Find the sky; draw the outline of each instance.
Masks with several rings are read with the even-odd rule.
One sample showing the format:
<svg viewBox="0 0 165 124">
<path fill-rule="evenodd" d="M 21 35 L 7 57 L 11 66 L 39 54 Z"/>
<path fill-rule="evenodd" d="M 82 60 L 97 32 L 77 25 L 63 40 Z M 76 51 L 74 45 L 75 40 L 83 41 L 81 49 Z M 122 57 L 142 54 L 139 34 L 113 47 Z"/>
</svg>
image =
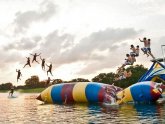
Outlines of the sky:
<svg viewBox="0 0 165 124">
<path fill-rule="evenodd" d="M 70 80 L 76 78 L 84 78 L 90 80 L 101 73 L 115 72 L 117 68 L 124 63 L 125 55 L 130 52 L 130 44 L 142 46 L 143 48 L 143 43 L 139 42 L 139 38 L 147 37 L 151 39 L 151 48 L 152 52 L 156 58 L 162 57 L 161 45 L 165 45 L 165 0 L 0 0 L 0 52 L 0 84 L 4 83 L 11 82 L 15 85 L 20 85 L 24 84 L 25 80 L 34 75 L 38 75 L 41 81 L 47 79 L 46 71 L 41 70 L 41 65 L 34 62 L 30 64 L 33 66 L 22 68 L 26 63 L 26 57 L 33 57 L 29 54 L 41 53 L 41 57 L 46 59 L 46 63 L 48 64 L 52 63 L 53 67 L 52 71 L 54 76 L 47 75 L 54 79 Z M 151 66 L 151 57 L 147 57 L 141 52 L 135 64 L 142 64 L 148 68 Z M 16 78 L 17 76 L 16 69 L 20 69 L 22 73 L 21 81 L 17 82 Z M 41 63 L 39 56 L 37 60 Z"/>
</svg>

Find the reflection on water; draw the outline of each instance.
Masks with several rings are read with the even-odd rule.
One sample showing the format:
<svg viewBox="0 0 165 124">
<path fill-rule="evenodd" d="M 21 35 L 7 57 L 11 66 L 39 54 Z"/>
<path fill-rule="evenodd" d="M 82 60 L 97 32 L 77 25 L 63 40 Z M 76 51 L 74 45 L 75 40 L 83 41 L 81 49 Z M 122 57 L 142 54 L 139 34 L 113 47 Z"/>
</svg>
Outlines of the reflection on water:
<svg viewBox="0 0 165 124">
<path fill-rule="evenodd" d="M 133 124 L 146 123 L 165 123 L 165 105 L 151 104 L 143 104 L 137 105 L 131 104 L 127 104 L 119 106 L 113 106 L 105 107 L 104 105 L 98 104 L 78 104 L 66 105 L 62 105 L 54 104 L 56 105 L 48 104 L 43 104 L 35 99 L 38 94 L 18 94 L 18 98 L 8 98 L 8 94 L 2 93 L 0 95 L 0 123 L 4 123 L 6 124 L 10 123 L 14 124 L 23 123 L 27 124 L 40 123 L 76 123 L 74 124 L 81 123 L 128 123 Z"/>
</svg>

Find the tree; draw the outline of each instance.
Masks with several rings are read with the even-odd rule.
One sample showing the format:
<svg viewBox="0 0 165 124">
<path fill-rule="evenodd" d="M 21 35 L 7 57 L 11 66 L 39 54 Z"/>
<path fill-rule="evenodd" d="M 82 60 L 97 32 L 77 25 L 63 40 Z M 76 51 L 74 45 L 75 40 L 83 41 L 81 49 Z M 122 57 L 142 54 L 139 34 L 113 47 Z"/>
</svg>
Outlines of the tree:
<svg viewBox="0 0 165 124">
<path fill-rule="evenodd" d="M 133 66 L 130 66 L 126 68 L 127 71 L 130 70 L 132 71 L 132 76 L 130 78 L 124 79 L 118 81 L 114 81 L 114 79 L 115 73 L 112 73 L 112 72 L 105 74 L 107 73 L 102 73 L 98 75 L 91 80 L 94 82 L 100 82 L 110 84 L 114 83 L 115 85 L 120 87 L 125 88 L 137 82 L 138 82 L 139 78 L 147 71 L 147 67 L 146 69 L 143 65 L 137 65 Z"/>
<path fill-rule="evenodd" d="M 107 73 L 102 73 L 98 75 L 91 80 L 94 82 L 100 82 L 109 84 L 113 84 L 112 83 L 114 79 L 115 74 L 111 72 L 109 73 L 105 74 Z"/>
<path fill-rule="evenodd" d="M 31 76 L 31 78 L 27 79 L 25 82 L 25 86 L 28 88 L 35 88 L 39 86 L 39 77 L 37 76 Z"/>
<path fill-rule="evenodd" d="M 57 79 L 53 80 L 52 84 L 58 84 L 64 82 L 60 79 Z"/>
<path fill-rule="evenodd" d="M 69 81 L 64 81 L 64 83 L 77 82 L 89 82 L 89 80 L 87 79 L 79 78 L 75 78 L 77 79 L 73 79 Z"/>
<path fill-rule="evenodd" d="M 0 86 L 0 90 L 9 90 L 11 88 L 12 84 L 13 83 L 8 82 L 10 83 L 1 84 Z"/>
<path fill-rule="evenodd" d="M 89 82 L 89 80 L 88 79 L 78 78 L 77 79 L 73 79 L 69 82 Z"/>
</svg>

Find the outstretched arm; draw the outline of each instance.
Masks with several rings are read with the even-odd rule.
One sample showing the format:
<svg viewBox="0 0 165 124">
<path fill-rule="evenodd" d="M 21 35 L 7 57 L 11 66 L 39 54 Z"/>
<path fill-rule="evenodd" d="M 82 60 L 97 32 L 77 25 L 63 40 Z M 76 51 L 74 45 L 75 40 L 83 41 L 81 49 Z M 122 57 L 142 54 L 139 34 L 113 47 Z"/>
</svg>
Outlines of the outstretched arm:
<svg viewBox="0 0 165 124">
<path fill-rule="evenodd" d="M 139 37 L 140 42 L 144 42 L 140 39 Z"/>
<path fill-rule="evenodd" d="M 30 53 L 30 55 L 33 55 L 34 57 L 34 55 Z"/>
<path fill-rule="evenodd" d="M 41 53 L 37 55 L 38 56 L 42 55 L 41 54 Z"/>
<path fill-rule="evenodd" d="M 17 70 L 16 68 L 16 72 L 19 72 Z"/>
<path fill-rule="evenodd" d="M 40 59 L 43 60 L 41 57 L 40 55 Z"/>
</svg>

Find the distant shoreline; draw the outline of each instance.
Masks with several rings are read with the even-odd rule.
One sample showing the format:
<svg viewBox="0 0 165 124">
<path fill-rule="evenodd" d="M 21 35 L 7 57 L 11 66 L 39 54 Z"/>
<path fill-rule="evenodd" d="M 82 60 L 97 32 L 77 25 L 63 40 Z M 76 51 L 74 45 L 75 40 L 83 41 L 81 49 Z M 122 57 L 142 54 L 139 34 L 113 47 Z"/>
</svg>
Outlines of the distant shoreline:
<svg viewBox="0 0 165 124">
<path fill-rule="evenodd" d="M 31 89 L 19 89 L 14 91 L 14 92 L 27 93 L 40 93 L 45 89 L 47 88 L 33 88 Z M 0 90 L 0 93 L 7 93 L 11 90 Z M 164 92 L 161 94 L 165 94 L 165 90 Z"/>
<path fill-rule="evenodd" d="M 34 88 L 32 89 L 19 89 L 14 91 L 14 92 L 27 93 L 40 93 L 46 88 Z M 0 93 L 6 93 L 10 91 L 11 90 L 0 90 Z"/>
</svg>

